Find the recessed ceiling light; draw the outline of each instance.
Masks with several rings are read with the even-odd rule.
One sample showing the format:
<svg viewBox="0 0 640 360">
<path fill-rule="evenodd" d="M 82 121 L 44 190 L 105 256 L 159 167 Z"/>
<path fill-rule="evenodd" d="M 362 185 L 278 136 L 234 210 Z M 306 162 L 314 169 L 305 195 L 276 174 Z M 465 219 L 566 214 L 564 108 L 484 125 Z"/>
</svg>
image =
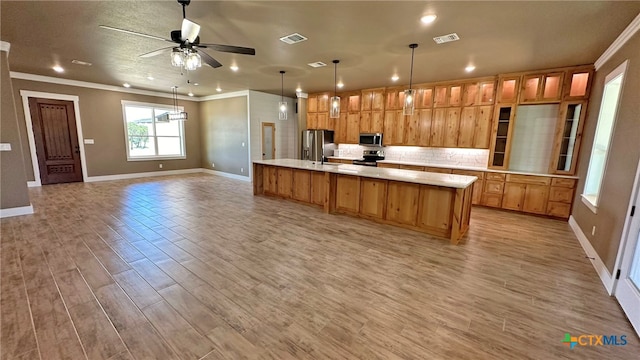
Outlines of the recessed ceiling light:
<svg viewBox="0 0 640 360">
<path fill-rule="evenodd" d="M 219 87 L 217 87 L 216 90 L 217 92 L 221 92 L 223 90 Z"/>
<path fill-rule="evenodd" d="M 152 81 L 153 79 L 154 81 L 154 77 L 152 76 L 147 76 L 147 79 Z"/>
<path fill-rule="evenodd" d="M 123 85 L 125 88 L 129 88 L 132 86 L 128 83 L 123 83 Z"/>
<path fill-rule="evenodd" d="M 199 86 L 199 83 L 195 83 L 192 85 L 196 86 Z"/>
<path fill-rule="evenodd" d="M 344 86 L 344 84 L 342 82 L 338 82 L 336 86 L 339 88 L 345 87 Z"/>
<path fill-rule="evenodd" d="M 437 17 L 436 15 L 426 15 L 420 18 L 421 22 L 425 24 L 429 24 L 435 21 Z"/>
<path fill-rule="evenodd" d="M 74 60 L 70 61 L 74 64 L 86 66 L 90 66 L 93 64 L 91 63 L 79 60 L 74 59 Z"/>
<path fill-rule="evenodd" d="M 194 95 L 191 91 L 190 93 L 189 91 L 188 96 L 193 97 Z"/>
<path fill-rule="evenodd" d="M 55 66 L 53 66 L 52 69 L 56 72 L 60 73 L 64 72 L 64 68 L 60 67 L 62 66 L 57 65 Z"/>
<path fill-rule="evenodd" d="M 231 68 L 230 69 L 235 72 L 239 70 L 238 66 L 234 65 L 233 65 L 229 67 Z"/>
<path fill-rule="evenodd" d="M 296 89 L 296 92 L 302 92 L 302 90 L 300 86 L 299 85 Z"/>
<path fill-rule="evenodd" d="M 391 80 L 395 82 L 395 81 L 399 80 L 399 76 L 397 75 L 393 75 L 391 78 Z"/>
<path fill-rule="evenodd" d="M 471 71 L 475 70 L 475 66 L 471 65 L 467 65 L 469 66 L 465 67 L 465 71 L 468 72 L 473 72 Z"/>
</svg>

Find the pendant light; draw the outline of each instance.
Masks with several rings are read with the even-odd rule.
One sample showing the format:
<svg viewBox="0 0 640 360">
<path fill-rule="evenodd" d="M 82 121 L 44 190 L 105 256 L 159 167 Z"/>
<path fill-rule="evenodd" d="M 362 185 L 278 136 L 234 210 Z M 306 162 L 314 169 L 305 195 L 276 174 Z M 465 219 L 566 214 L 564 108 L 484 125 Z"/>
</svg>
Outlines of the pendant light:
<svg viewBox="0 0 640 360">
<path fill-rule="evenodd" d="M 403 115 L 413 115 L 414 110 L 415 96 L 415 91 L 411 88 L 412 86 L 413 62 L 414 64 L 414 52 L 418 45 L 414 43 L 408 46 L 412 49 L 410 75 L 410 80 L 409 89 L 404 91 L 404 96 Z"/>
<path fill-rule="evenodd" d="M 285 102 L 283 96 L 284 88 L 284 84 L 283 82 L 285 71 L 281 70 L 280 72 L 281 76 L 281 100 L 278 107 L 279 120 L 287 120 L 287 102 Z"/>
<path fill-rule="evenodd" d="M 340 97 L 337 96 L 337 65 L 339 62 L 339 60 L 333 60 L 334 66 L 334 95 L 335 96 L 331 97 L 330 104 L 330 118 L 339 118 L 340 114 Z"/>
<path fill-rule="evenodd" d="M 187 120 L 188 116 L 187 112 L 181 111 L 180 110 L 178 106 L 178 86 L 173 86 L 172 89 L 172 95 L 174 111 L 172 113 L 168 113 L 168 120 L 174 121 L 179 120 Z"/>
</svg>

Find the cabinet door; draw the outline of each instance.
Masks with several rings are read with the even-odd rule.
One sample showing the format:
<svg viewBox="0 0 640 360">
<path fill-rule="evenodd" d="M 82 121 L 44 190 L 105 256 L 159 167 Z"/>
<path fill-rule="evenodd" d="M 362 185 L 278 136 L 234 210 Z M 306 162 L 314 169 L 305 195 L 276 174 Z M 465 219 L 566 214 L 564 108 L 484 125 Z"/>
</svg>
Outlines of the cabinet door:
<svg viewBox="0 0 640 360">
<path fill-rule="evenodd" d="M 452 218 L 451 216 L 455 191 L 449 188 L 425 185 L 420 186 L 418 221 L 417 225 L 424 228 L 435 229 L 445 232 L 450 229 Z"/>
<path fill-rule="evenodd" d="M 547 205 L 547 210 L 546 214 L 551 216 L 563 218 L 569 218 L 571 211 L 570 213 L 571 208 L 571 204 L 556 202 L 549 201 Z"/>
<path fill-rule="evenodd" d="M 311 171 L 311 203 L 318 205 L 324 205 L 326 193 L 326 186 L 327 186 L 326 182 L 325 173 L 317 171 Z"/>
<path fill-rule="evenodd" d="M 472 148 L 488 149 L 489 147 L 491 131 L 491 122 L 493 106 L 479 106 L 477 112 L 476 119 L 473 142 Z"/>
<path fill-rule="evenodd" d="M 318 129 L 318 122 L 317 113 L 307 113 L 307 129 Z"/>
<path fill-rule="evenodd" d="M 593 76 L 593 67 L 583 68 L 567 71 L 564 83 L 563 100 L 585 100 L 589 98 L 591 84 L 591 80 Z"/>
<path fill-rule="evenodd" d="M 360 200 L 360 182 L 359 177 L 348 175 L 337 175 L 336 184 L 336 210 L 339 211 L 353 213 L 358 213 Z"/>
<path fill-rule="evenodd" d="M 495 85 L 495 81 L 486 81 L 480 83 L 479 105 L 490 105 L 494 103 L 496 86 Z"/>
<path fill-rule="evenodd" d="M 329 114 L 327 113 L 317 113 L 317 123 L 318 129 L 323 129 L 334 130 L 332 129 L 334 128 L 329 126 Z"/>
<path fill-rule="evenodd" d="M 395 121 L 396 114 L 396 110 L 386 110 L 384 113 L 383 143 L 386 145 L 394 145 L 396 136 L 395 134 L 396 130 L 395 127 L 396 119 Z"/>
<path fill-rule="evenodd" d="M 434 95 L 433 106 L 436 107 L 444 107 L 448 106 L 448 86 L 436 86 L 434 91 Z"/>
<path fill-rule="evenodd" d="M 504 187 L 504 191 L 502 199 L 502 208 L 507 209 L 521 211 L 523 208 L 523 204 L 527 185 L 523 184 L 513 183 L 505 183 Z"/>
<path fill-rule="evenodd" d="M 307 105 L 307 112 L 312 112 L 314 113 L 318 111 L 318 106 L 317 95 L 315 94 L 311 94 L 308 96 Z"/>
<path fill-rule="evenodd" d="M 523 205 L 523 211 L 526 212 L 540 214 L 545 214 L 547 209 L 547 203 L 549 192 L 549 187 L 544 185 L 539 185 L 527 184 L 526 188 Z"/>
<path fill-rule="evenodd" d="M 360 186 L 360 205 L 359 210 L 360 214 L 370 217 L 382 219 L 384 218 L 384 212 L 386 209 L 387 185 L 387 181 L 367 178 L 362 178 Z"/>
<path fill-rule="evenodd" d="M 513 127 L 515 116 L 515 105 L 497 105 L 494 114 L 494 120 L 493 124 L 489 163 L 489 167 L 495 169 L 506 169 L 508 166 Z"/>
<path fill-rule="evenodd" d="M 362 111 L 360 114 L 360 118 L 359 129 L 360 133 L 371 133 L 371 120 L 372 112 L 370 111 Z"/>
<path fill-rule="evenodd" d="M 419 146 L 427 147 L 431 146 L 430 140 L 431 136 L 431 132 L 432 110 L 430 109 L 422 109 L 418 111 L 417 110 L 419 122 L 418 128 L 419 130 L 418 141 Z"/>
<path fill-rule="evenodd" d="M 504 77 L 500 77 L 498 81 L 497 99 L 497 103 L 516 103 L 518 100 L 519 88 L 520 80 L 521 76 L 508 76 Z"/>
<path fill-rule="evenodd" d="M 372 100 L 372 91 L 370 90 L 362 90 L 361 93 L 361 111 L 369 111 L 371 110 Z"/>
<path fill-rule="evenodd" d="M 473 147 L 474 136 L 476 124 L 477 107 L 466 107 L 462 109 L 460 121 L 458 141 L 457 142 L 457 147 L 464 148 L 469 148 Z"/>
<path fill-rule="evenodd" d="M 586 112 L 587 101 L 566 101 L 561 104 L 560 112 L 556 129 L 549 172 L 553 174 L 558 174 L 573 175 L 576 169 L 578 153 L 580 148 L 581 141 Z"/>
<path fill-rule="evenodd" d="M 476 105 L 477 102 L 478 104 L 479 90 L 479 83 L 469 83 L 464 85 L 464 88 L 462 104 L 464 106 L 469 106 Z"/>
<path fill-rule="evenodd" d="M 293 171 L 293 189 L 292 198 L 296 200 L 309 203 L 311 200 L 311 171 L 295 169 Z"/>
<path fill-rule="evenodd" d="M 418 109 L 430 109 L 433 105 L 433 88 L 429 87 L 418 88 L 418 93 L 415 106 Z"/>
<path fill-rule="evenodd" d="M 444 147 L 444 141 L 446 125 L 446 109 L 434 109 L 432 119 L 431 125 L 431 129 L 430 146 L 435 147 Z"/>
<path fill-rule="evenodd" d="M 545 102 L 554 102 L 558 101 L 562 99 L 563 81 L 565 75 L 564 72 L 559 72 L 555 73 L 550 73 L 543 76 L 543 82 L 539 100 Z"/>
<path fill-rule="evenodd" d="M 347 125 L 348 121 L 347 117 L 347 113 L 341 113 L 339 118 L 335 127 L 334 142 L 338 143 L 339 144 L 343 143 L 347 143 Z"/>
<path fill-rule="evenodd" d="M 543 76 L 541 75 L 524 75 L 523 80 L 522 87 L 520 95 L 520 103 L 525 103 L 536 102 L 540 99 L 541 95 Z"/>
<path fill-rule="evenodd" d="M 360 113 L 348 113 L 347 118 L 347 137 L 346 142 L 352 144 L 359 144 L 359 129 Z"/>
<path fill-rule="evenodd" d="M 401 224 L 412 225 L 416 225 L 420 185 L 393 181 L 389 181 L 388 185 L 386 215 L 386 220 Z"/>
<path fill-rule="evenodd" d="M 324 93 L 322 94 L 318 94 L 317 97 L 317 108 L 318 112 L 324 112 L 328 113 L 329 111 L 329 95 L 328 93 Z"/>
<path fill-rule="evenodd" d="M 573 189 L 565 187 L 557 187 L 551 186 L 549 196 L 549 201 L 553 201 L 567 203 L 571 203 L 573 199 Z"/>
<path fill-rule="evenodd" d="M 406 126 L 404 140 L 405 138 L 404 144 L 411 146 L 417 146 L 419 141 L 420 129 L 419 130 L 420 120 L 420 112 L 423 110 L 414 110 L 413 115 L 406 115 Z"/>
<path fill-rule="evenodd" d="M 287 198 L 292 198 L 292 169 L 286 168 L 277 168 L 277 191 L 278 195 Z"/>
<path fill-rule="evenodd" d="M 461 106 L 462 102 L 462 85 L 451 85 L 449 89 L 449 97 L 448 106 Z"/>
<path fill-rule="evenodd" d="M 372 101 L 371 110 L 374 111 L 384 111 L 385 109 L 384 107 L 385 103 L 384 98 L 384 94 L 385 94 L 383 89 L 380 89 L 372 91 Z"/>
<path fill-rule="evenodd" d="M 382 133 L 383 131 L 384 117 L 384 112 L 382 111 L 372 111 L 371 116 L 371 123 L 370 132 L 373 133 Z"/>
<path fill-rule="evenodd" d="M 263 170 L 263 182 L 264 192 L 270 194 L 277 194 L 277 171 L 276 167 L 272 166 L 265 166 Z"/>
<path fill-rule="evenodd" d="M 348 111 L 351 112 L 359 112 L 360 110 L 360 100 L 361 102 L 360 94 L 352 94 L 348 96 Z"/>
<path fill-rule="evenodd" d="M 457 147 L 458 137 L 459 133 L 460 117 L 461 108 L 447 108 L 446 124 L 444 142 L 444 147 Z"/>
<path fill-rule="evenodd" d="M 495 194 L 483 193 L 482 195 L 480 204 L 484 206 L 501 208 L 502 203 L 502 194 Z"/>
<path fill-rule="evenodd" d="M 403 104 L 399 99 L 400 95 L 400 91 L 396 88 L 391 88 L 386 90 L 385 97 L 385 104 L 384 109 L 387 110 L 396 110 L 400 108 L 402 108 Z"/>
</svg>

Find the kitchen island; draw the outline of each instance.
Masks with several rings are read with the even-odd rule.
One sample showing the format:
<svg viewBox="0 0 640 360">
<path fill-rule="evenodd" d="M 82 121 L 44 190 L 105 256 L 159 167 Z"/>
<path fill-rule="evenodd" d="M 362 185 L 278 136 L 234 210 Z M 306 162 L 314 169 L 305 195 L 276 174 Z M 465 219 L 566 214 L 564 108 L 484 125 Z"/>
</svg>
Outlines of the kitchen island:
<svg viewBox="0 0 640 360">
<path fill-rule="evenodd" d="M 322 207 L 326 213 L 340 213 L 370 219 L 378 222 L 407 228 L 443 237 L 449 238 L 452 244 L 457 244 L 469 227 L 473 183 L 478 179 L 474 176 L 433 173 L 409 170 L 368 167 L 345 164 L 320 164 L 305 160 L 285 159 L 253 161 L 253 195 L 265 195 L 279 197 Z"/>
</svg>

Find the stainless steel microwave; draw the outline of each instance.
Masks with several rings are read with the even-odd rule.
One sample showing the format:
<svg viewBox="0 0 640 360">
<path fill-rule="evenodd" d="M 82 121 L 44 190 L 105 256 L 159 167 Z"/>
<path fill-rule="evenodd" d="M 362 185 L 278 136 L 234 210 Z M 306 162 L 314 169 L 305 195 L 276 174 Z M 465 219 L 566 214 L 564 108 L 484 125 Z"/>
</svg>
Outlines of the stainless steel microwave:
<svg viewBox="0 0 640 360">
<path fill-rule="evenodd" d="M 359 145 L 370 146 L 383 146 L 383 134 L 381 133 L 361 133 L 359 139 Z"/>
</svg>

